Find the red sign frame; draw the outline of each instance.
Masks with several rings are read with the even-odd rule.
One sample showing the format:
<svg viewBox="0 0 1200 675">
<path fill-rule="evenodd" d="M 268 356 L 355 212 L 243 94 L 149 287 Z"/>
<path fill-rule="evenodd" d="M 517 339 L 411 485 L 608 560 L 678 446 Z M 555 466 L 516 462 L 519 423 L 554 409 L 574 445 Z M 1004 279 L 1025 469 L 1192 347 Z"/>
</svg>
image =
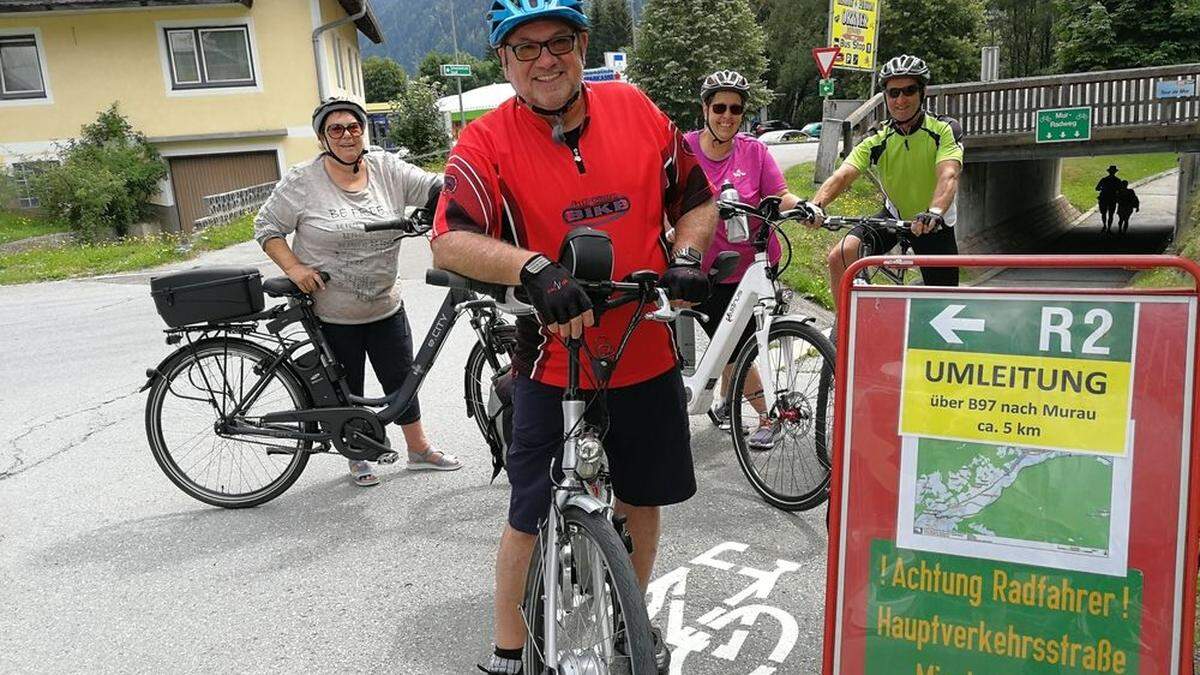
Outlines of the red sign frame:
<svg viewBox="0 0 1200 675">
<path fill-rule="evenodd" d="M 838 291 L 841 311 L 848 318 L 856 293 L 869 292 L 886 298 L 875 302 L 871 311 L 887 311 L 882 305 L 949 291 L 959 294 L 1041 296 L 1120 296 L 1188 298 L 1200 306 L 1200 264 L 1175 256 L 1078 256 L 914 256 L 863 259 L 850 266 Z M 1138 651 L 1140 672 L 1153 672 L 1153 664 L 1163 664 L 1163 639 L 1169 639 L 1168 659 L 1174 673 L 1192 673 L 1196 580 L 1197 559 L 1200 536 L 1200 462 L 1190 460 L 1185 477 L 1177 473 L 1181 508 L 1160 517 L 1142 517 L 1152 528 L 1138 538 L 1130 529 L 1129 564 L 1131 572 L 1137 569 L 1154 585 L 1139 607 L 1139 633 L 1145 640 Z M 1174 268 L 1192 277 L 1196 289 L 1164 289 L 953 288 L 864 286 L 852 284 L 857 271 L 885 263 L 890 266 L 909 267 L 933 266 L 1040 268 L 1113 268 L 1136 269 Z M 838 322 L 835 406 L 826 599 L 826 616 L 823 673 L 834 674 L 835 657 L 850 615 L 849 599 L 845 608 L 840 603 L 844 596 L 860 604 L 869 592 L 868 584 L 852 580 L 863 571 L 862 542 L 870 535 L 863 530 L 842 532 L 846 518 L 858 518 L 857 502 L 843 514 L 843 483 L 845 476 L 846 409 L 849 391 L 850 358 L 849 347 L 851 331 L 856 329 L 849 319 Z M 1180 437 L 1173 442 L 1180 462 L 1188 452 L 1195 459 L 1200 443 L 1200 385 L 1194 366 L 1200 362 L 1200 341 L 1196 334 L 1196 309 L 1192 309 L 1192 323 L 1179 325 L 1175 329 L 1187 333 L 1192 342 L 1191 353 L 1181 344 L 1176 351 L 1185 358 L 1190 356 L 1192 369 L 1156 370 L 1154 378 L 1178 377 L 1183 398 L 1173 402 L 1179 409 L 1178 428 L 1186 431 L 1188 447 L 1180 448 Z M 1156 498 L 1156 477 L 1145 468 L 1155 463 L 1144 449 L 1133 460 L 1132 490 L 1136 496 Z M 1152 550 L 1159 534 L 1153 527 L 1171 525 L 1171 514 L 1175 519 L 1168 542 L 1178 542 L 1179 518 L 1187 518 L 1182 530 L 1183 567 L 1178 569 L 1175 555 L 1163 555 L 1161 550 Z M 878 345 L 878 341 L 856 344 L 855 362 L 865 359 L 863 368 L 880 367 L 895 360 L 894 352 L 887 359 L 872 357 L 870 348 L 862 349 L 861 344 Z M 857 546 L 853 574 L 842 569 L 843 536 L 849 534 L 848 545 Z M 865 667 L 865 653 L 859 658 L 850 653 L 838 672 L 861 673 Z M 1170 562 L 1170 584 L 1155 578 L 1155 558 L 1163 568 Z M 884 468 L 869 475 L 885 486 L 890 478 L 898 478 Z M 1164 612 L 1169 600 L 1173 626 L 1152 620 Z M 868 624 L 873 620 L 862 612 L 855 618 Z M 1144 425 L 1147 434 L 1153 435 L 1155 425 Z M 1185 371 L 1191 376 L 1190 389 L 1186 388 Z M 1137 513 L 1149 514 L 1152 509 L 1142 506 Z M 1152 608 L 1156 611 L 1141 613 L 1141 606 Z M 1180 599 L 1173 590 L 1182 586 Z M 1166 303 L 1150 303 L 1145 307 L 1156 307 Z M 854 624 L 863 628 L 865 645 L 866 625 Z M 897 297 L 887 301 L 889 292 Z M 1153 658 L 1141 659 L 1148 652 Z"/>
</svg>

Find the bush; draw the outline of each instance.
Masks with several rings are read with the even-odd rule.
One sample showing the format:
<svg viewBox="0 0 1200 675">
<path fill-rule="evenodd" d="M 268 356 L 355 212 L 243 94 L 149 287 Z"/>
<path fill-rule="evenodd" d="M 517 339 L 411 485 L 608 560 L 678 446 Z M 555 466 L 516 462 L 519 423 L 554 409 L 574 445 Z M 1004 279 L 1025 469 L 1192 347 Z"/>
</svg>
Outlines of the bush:
<svg viewBox="0 0 1200 675">
<path fill-rule="evenodd" d="M 409 80 L 403 91 L 390 102 L 389 129 L 388 140 L 407 149 L 411 156 L 418 157 L 449 148 L 450 138 L 444 124 L 444 117 L 437 107 L 440 89 L 437 83 L 421 78 Z"/>
<path fill-rule="evenodd" d="M 166 164 L 144 135 L 133 128 L 114 103 L 93 122 L 82 127 L 80 138 L 71 140 L 59 148 L 61 164 L 31 179 L 31 187 L 47 214 L 68 224 L 76 235 L 86 241 L 93 241 L 104 236 L 110 230 L 119 235 L 125 235 L 130 226 L 150 216 L 149 198 L 158 193 L 158 182 L 168 173 Z"/>
<path fill-rule="evenodd" d="M 0 210 L 17 207 L 18 192 L 15 180 L 6 172 L 0 169 Z"/>
</svg>

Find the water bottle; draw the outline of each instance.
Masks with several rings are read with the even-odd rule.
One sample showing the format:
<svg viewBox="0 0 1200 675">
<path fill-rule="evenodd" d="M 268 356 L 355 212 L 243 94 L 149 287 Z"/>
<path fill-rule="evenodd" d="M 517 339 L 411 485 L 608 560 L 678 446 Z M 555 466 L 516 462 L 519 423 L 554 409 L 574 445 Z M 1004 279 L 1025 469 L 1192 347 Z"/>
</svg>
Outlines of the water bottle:
<svg viewBox="0 0 1200 675">
<path fill-rule="evenodd" d="M 746 241 L 749 237 L 748 221 L 744 213 L 730 211 L 728 217 L 724 218 L 727 241 L 731 243 L 740 243 Z M 726 201 L 740 201 L 740 196 L 731 181 L 725 181 L 721 188 L 720 199 Z"/>
</svg>

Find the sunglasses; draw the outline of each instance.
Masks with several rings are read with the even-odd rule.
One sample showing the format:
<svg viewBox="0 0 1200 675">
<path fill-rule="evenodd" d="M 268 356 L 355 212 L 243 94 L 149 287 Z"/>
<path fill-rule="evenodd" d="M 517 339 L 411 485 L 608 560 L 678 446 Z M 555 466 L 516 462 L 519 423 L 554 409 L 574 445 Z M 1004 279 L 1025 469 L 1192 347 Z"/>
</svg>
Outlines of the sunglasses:
<svg viewBox="0 0 1200 675">
<path fill-rule="evenodd" d="M 913 84 L 902 88 L 888 88 L 886 91 L 888 97 L 894 99 L 898 98 L 902 94 L 905 96 L 913 96 L 921 90 L 918 84 Z"/>
<path fill-rule="evenodd" d="M 710 110 L 714 113 L 719 115 L 723 114 L 728 110 L 731 114 L 736 116 L 743 114 L 745 109 L 743 105 L 739 104 L 734 104 L 716 103 L 710 105 Z"/>
<path fill-rule="evenodd" d="M 360 123 L 355 122 L 348 125 L 336 124 L 332 124 L 327 127 L 325 131 L 326 135 L 334 139 L 341 139 L 347 132 L 353 137 L 360 137 L 363 133 L 363 128 Z"/>
<path fill-rule="evenodd" d="M 538 60 L 544 48 L 553 56 L 562 56 L 574 50 L 578 33 L 554 37 L 547 41 L 540 42 L 536 41 L 524 42 L 513 45 L 506 45 L 512 52 L 517 61 L 528 62 Z"/>
</svg>

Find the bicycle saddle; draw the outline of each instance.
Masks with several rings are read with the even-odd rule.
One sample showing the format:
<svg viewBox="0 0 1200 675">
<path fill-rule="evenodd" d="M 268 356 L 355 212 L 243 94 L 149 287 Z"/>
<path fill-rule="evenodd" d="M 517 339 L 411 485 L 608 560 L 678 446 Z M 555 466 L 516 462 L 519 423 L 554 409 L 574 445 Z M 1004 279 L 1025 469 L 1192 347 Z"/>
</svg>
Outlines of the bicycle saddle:
<svg viewBox="0 0 1200 675">
<path fill-rule="evenodd" d="M 269 297 L 291 297 L 303 295 L 303 291 L 301 291 L 291 279 L 285 276 L 279 276 L 264 280 L 262 284 L 263 290 Z"/>
</svg>

